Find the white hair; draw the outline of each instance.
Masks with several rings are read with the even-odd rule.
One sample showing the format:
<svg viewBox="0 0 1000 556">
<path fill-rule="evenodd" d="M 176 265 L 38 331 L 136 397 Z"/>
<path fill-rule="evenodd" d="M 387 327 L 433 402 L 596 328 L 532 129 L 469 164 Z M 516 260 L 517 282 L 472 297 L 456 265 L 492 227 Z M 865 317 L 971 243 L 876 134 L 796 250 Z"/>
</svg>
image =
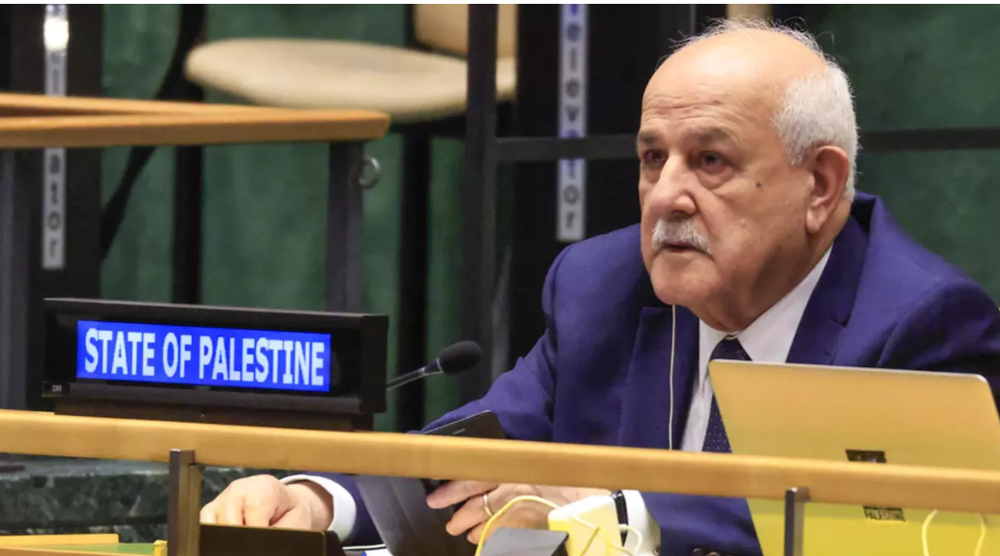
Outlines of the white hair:
<svg viewBox="0 0 1000 556">
<path fill-rule="evenodd" d="M 719 35 L 749 31 L 768 31 L 781 34 L 798 41 L 826 62 L 825 70 L 792 80 L 785 92 L 781 109 L 774 114 L 773 122 L 792 164 L 801 164 L 810 150 L 819 145 L 831 145 L 844 150 L 849 160 L 849 173 L 844 192 L 845 197 L 853 199 L 855 192 L 856 159 L 859 148 L 857 126 L 851 88 L 845 72 L 831 57 L 827 56 L 811 34 L 758 19 L 719 20 L 701 34 L 686 39 L 680 43 L 685 46 Z"/>
</svg>

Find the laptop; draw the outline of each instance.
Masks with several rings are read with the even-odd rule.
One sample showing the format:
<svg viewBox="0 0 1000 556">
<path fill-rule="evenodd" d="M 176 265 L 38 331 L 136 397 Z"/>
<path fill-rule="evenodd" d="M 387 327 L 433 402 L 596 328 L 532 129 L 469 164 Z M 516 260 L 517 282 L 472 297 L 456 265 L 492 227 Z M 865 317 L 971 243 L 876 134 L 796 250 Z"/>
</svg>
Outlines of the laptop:
<svg viewBox="0 0 1000 556">
<path fill-rule="evenodd" d="M 709 373 L 733 452 L 740 455 L 780 456 L 874 464 L 902 464 L 992 470 L 1000 470 L 1000 419 L 990 387 L 983 377 L 977 375 L 724 361 L 718 360 L 709 363 Z M 845 555 L 923 554 L 920 529 L 930 510 L 809 503 L 805 505 L 804 552 L 810 556 Z M 973 554 L 980 534 L 979 515 L 939 512 L 928 529 L 929 554 Z M 784 506 L 781 501 L 747 500 L 765 556 L 783 555 Z M 982 554 L 1000 554 L 1000 516 L 986 515 L 987 534 Z"/>
</svg>

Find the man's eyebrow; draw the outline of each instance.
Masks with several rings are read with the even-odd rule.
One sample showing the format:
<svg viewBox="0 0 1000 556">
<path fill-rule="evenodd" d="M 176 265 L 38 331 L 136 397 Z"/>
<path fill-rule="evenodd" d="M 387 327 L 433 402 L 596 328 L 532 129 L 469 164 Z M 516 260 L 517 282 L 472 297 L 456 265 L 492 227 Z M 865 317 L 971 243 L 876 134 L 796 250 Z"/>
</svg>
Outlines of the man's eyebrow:
<svg viewBox="0 0 1000 556">
<path fill-rule="evenodd" d="M 735 136 L 725 129 L 717 127 L 713 127 L 700 130 L 694 133 L 694 140 L 701 145 L 705 145 L 714 143 L 725 142 L 737 143 Z"/>
<path fill-rule="evenodd" d="M 735 136 L 726 129 L 719 127 L 711 127 L 693 131 L 690 137 L 694 142 L 700 145 L 706 145 L 723 142 L 738 143 Z M 650 130 L 640 130 L 637 135 L 636 142 L 638 146 L 647 146 L 655 144 L 659 141 L 659 135 L 656 131 Z"/>
<path fill-rule="evenodd" d="M 653 144 L 657 142 L 658 136 L 656 132 L 647 130 L 640 130 L 637 136 L 636 140 L 637 144 L 642 145 L 649 145 Z"/>
</svg>

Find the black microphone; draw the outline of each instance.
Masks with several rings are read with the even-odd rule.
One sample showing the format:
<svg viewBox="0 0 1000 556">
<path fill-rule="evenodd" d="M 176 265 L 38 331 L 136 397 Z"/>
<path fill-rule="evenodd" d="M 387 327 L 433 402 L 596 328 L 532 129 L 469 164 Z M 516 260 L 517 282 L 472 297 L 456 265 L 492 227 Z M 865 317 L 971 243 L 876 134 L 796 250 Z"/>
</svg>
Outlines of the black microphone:
<svg viewBox="0 0 1000 556">
<path fill-rule="evenodd" d="M 480 346 L 476 342 L 468 341 L 462 341 L 443 349 L 433 363 L 416 370 L 397 377 L 387 382 L 386 390 L 390 391 L 411 382 L 430 376 L 440 374 L 457 375 L 477 365 L 482 355 Z"/>
</svg>

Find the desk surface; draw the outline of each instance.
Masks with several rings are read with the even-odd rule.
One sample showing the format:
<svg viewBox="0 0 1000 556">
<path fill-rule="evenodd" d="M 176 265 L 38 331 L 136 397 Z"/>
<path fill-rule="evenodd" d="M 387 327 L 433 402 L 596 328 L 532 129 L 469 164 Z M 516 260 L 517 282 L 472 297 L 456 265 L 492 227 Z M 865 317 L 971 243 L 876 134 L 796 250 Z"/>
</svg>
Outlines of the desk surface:
<svg viewBox="0 0 1000 556">
<path fill-rule="evenodd" d="M 93 97 L 63 97 L 31 94 L 9 93 L 0 93 L 0 118 L 14 117 L 43 116 L 148 114 L 175 114 L 212 112 L 253 111 L 257 112 L 275 110 L 274 108 L 245 105 L 236 105 L 195 102 L 162 101 Z"/>
<path fill-rule="evenodd" d="M 389 117 L 384 113 L 360 110 L 299 110 L 206 104 L 8 94 L 0 94 L 0 149 L 23 149 L 53 147 L 90 147 L 217 144 L 283 142 L 329 142 L 374 140 L 382 137 L 388 129 Z"/>
<path fill-rule="evenodd" d="M 129 555 L 150 556 L 154 555 L 154 544 L 139 544 L 117 543 L 115 544 L 85 545 L 48 546 L 40 547 L 0 547 L 0 556 L 43 556 L 51 554 L 62 556 L 84 555 L 88 556 L 101 555 Z"/>
<path fill-rule="evenodd" d="M 151 556 L 155 553 L 154 544 L 141 544 L 119 543 L 117 534 L 67 534 L 65 535 L 28 535 L 0 536 L 0 556 L 43 556 L 47 554 L 58 554 L 62 556 L 85 554 L 89 556 L 96 554 L 112 555 L 125 554 Z"/>
<path fill-rule="evenodd" d="M 0 452 L 166 462 L 171 449 L 192 449 L 199 464 L 276 469 L 305 469 L 334 472 L 611 488 L 781 500 L 789 486 L 808 486 L 813 501 L 822 502 L 992 513 L 1000 513 L 1000 472 L 899 466 L 705 453 L 684 453 L 662 450 L 426 436 L 405 434 L 315 431 L 52 415 L 47 413 L 0 410 Z"/>
</svg>

